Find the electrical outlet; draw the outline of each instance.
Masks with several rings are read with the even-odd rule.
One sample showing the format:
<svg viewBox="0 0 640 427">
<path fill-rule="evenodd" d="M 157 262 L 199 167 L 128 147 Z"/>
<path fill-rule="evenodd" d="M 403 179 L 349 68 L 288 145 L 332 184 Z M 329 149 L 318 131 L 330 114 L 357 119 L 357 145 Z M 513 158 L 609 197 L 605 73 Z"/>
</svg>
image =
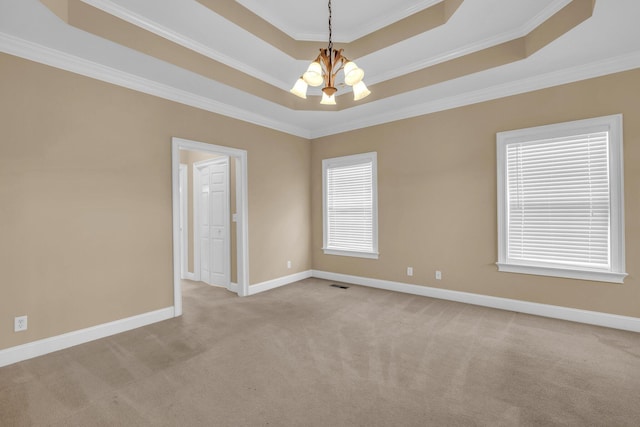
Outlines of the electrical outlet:
<svg viewBox="0 0 640 427">
<path fill-rule="evenodd" d="M 15 317 L 14 320 L 14 332 L 17 332 L 27 330 L 28 325 L 27 320 L 27 316 L 26 315 L 24 316 Z"/>
<path fill-rule="evenodd" d="M 413 268 L 411 267 L 407 267 L 407 276 L 413 276 Z"/>
<path fill-rule="evenodd" d="M 287 268 L 290 269 L 292 268 L 292 263 L 289 259 L 287 262 Z"/>
<path fill-rule="evenodd" d="M 437 280 L 441 280 L 442 278 L 442 272 L 440 271 L 435 271 L 435 279 Z"/>
</svg>

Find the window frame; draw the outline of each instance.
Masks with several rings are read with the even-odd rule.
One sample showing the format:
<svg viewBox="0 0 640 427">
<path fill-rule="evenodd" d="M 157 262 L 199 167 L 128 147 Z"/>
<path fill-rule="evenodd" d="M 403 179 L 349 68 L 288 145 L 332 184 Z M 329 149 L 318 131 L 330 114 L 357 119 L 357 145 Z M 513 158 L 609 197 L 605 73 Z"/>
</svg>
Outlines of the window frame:
<svg viewBox="0 0 640 427">
<path fill-rule="evenodd" d="M 377 152 L 368 152 L 359 154 L 323 159 L 322 164 L 322 182 L 323 204 L 323 254 L 374 259 L 378 259 L 379 255 L 378 248 L 378 197 L 377 174 Z M 332 168 L 348 166 L 361 164 L 370 162 L 372 166 L 372 252 L 366 252 L 354 250 L 335 249 L 328 247 L 328 233 L 327 188 L 327 170 Z"/>
<path fill-rule="evenodd" d="M 625 253 L 623 163 L 623 137 L 622 114 L 613 115 L 497 133 L 496 141 L 497 153 L 497 165 L 498 263 L 498 271 L 587 280 L 616 283 L 622 283 L 627 274 L 625 270 Z M 584 134 L 604 130 L 608 131 L 609 167 L 609 236 L 610 270 L 597 269 L 539 262 L 510 261 L 507 256 L 508 236 L 508 202 L 506 178 L 506 147 L 511 144 Z"/>
</svg>

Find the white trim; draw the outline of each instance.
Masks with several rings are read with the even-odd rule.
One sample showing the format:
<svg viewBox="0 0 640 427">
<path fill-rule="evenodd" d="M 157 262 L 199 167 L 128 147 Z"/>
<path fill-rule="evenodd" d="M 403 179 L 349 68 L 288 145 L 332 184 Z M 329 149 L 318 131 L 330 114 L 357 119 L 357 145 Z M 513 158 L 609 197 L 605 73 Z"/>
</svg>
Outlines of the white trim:
<svg viewBox="0 0 640 427">
<path fill-rule="evenodd" d="M 379 259 L 379 253 L 361 252 L 355 251 L 339 250 L 324 248 L 323 246 L 323 253 L 327 255 L 345 256 L 350 257 L 355 257 L 373 259 Z"/>
<path fill-rule="evenodd" d="M 377 74 L 367 79 L 370 85 L 389 80 L 429 67 L 499 45 L 519 38 L 524 37 L 541 25 L 566 6 L 573 0 L 560 0 L 555 3 L 551 3 L 529 21 L 517 28 L 477 41 L 468 44 L 439 55 L 428 58 L 390 70 L 384 73 Z"/>
<path fill-rule="evenodd" d="M 422 0 L 409 5 L 403 9 L 396 8 L 382 16 L 364 22 L 348 29 L 352 30 L 346 32 L 340 31 L 337 32 L 339 39 L 340 37 L 345 40 L 340 42 L 350 43 L 395 23 L 424 10 L 430 8 L 444 0 Z M 322 40 L 326 39 L 326 33 L 319 37 L 313 40 Z"/>
<path fill-rule="evenodd" d="M 231 282 L 229 286 L 230 287 L 227 287 L 228 290 L 237 294 L 238 292 L 239 294 L 239 287 L 238 283 L 232 282 Z"/>
<path fill-rule="evenodd" d="M 198 53 L 270 84 L 283 90 L 290 90 L 290 84 L 259 69 L 237 60 L 205 44 L 188 37 L 173 30 L 157 22 L 151 20 L 109 0 L 82 0 L 83 2 L 132 24 Z"/>
<path fill-rule="evenodd" d="M 317 129 L 310 129 L 277 120 L 182 90 L 109 67 L 48 47 L 19 38 L 9 34 L 0 32 L 0 51 L 37 62 L 179 103 L 307 139 L 313 139 L 451 109 L 588 79 L 626 71 L 640 67 L 640 51 L 519 80 L 489 87 L 400 109 L 387 110 L 376 114 L 369 114 L 365 118 L 346 121 L 336 121 Z"/>
<path fill-rule="evenodd" d="M 134 329 L 154 323 L 169 319 L 174 317 L 174 307 L 168 307 L 162 309 L 106 323 L 35 341 L 21 345 L 0 350 L 0 367 L 5 366 L 22 361 L 71 347 Z"/>
<path fill-rule="evenodd" d="M 247 152 L 244 150 L 237 150 L 242 155 L 235 158 L 236 184 L 236 198 L 237 240 L 237 280 L 239 287 L 238 296 L 247 296 L 249 284 L 249 232 L 248 228 L 249 220 L 248 195 L 248 173 Z"/>
<path fill-rule="evenodd" d="M 423 0 L 407 6 L 403 9 L 398 8 L 385 15 L 356 26 L 349 31 L 339 30 L 334 35 L 334 42 L 345 43 L 350 43 L 374 32 L 433 6 L 444 0 Z M 508 31 L 486 40 L 460 49 L 461 53 L 452 53 L 446 56 L 456 57 L 521 37 L 525 36 L 542 24 L 569 4 L 573 0 L 557 0 L 547 6 L 531 19 L 519 27 Z M 299 32 L 285 22 L 281 17 L 276 15 L 267 7 L 261 7 L 265 2 L 249 2 L 245 0 L 236 0 L 242 5 L 292 38 L 301 41 L 324 41 L 327 36 L 326 32 L 319 33 Z M 94 2 L 98 0 L 82 0 L 86 2 Z M 412 71 L 406 71 L 401 74 L 406 74 Z M 384 80 L 377 78 L 376 82 Z"/>
<path fill-rule="evenodd" d="M 509 263 L 497 262 L 498 271 L 503 272 L 517 273 L 555 277 L 569 278 L 583 280 L 617 283 L 623 283 L 624 279 L 628 274 L 624 273 L 601 271 L 580 270 L 565 268 L 558 268 L 547 266 L 525 265 L 513 263 Z"/>
<path fill-rule="evenodd" d="M 558 0 L 548 5 L 530 20 L 524 24 L 517 30 L 517 34 L 514 38 L 521 37 L 527 35 L 559 12 L 575 0 Z"/>
<path fill-rule="evenodd" d="M 195 274 L 187 271 L 184 278 L 186 280 L 194 281 L 198 281 L 200 280 L 196 280 Z"/>
<path fill-rule="evenodd" d="M 253 295 L 286 285 L 302 280 L 312 277 L 312 270 L 309 270 L 297 273 L 286 276 L 281 277 L 263 282 L 249 286 L 249 295 Z"/>
<path fill-rule="evenodd" d="M 180 246 L 181 250 L 181 278 L 186 279 L 188 272 L 188 246 L 189 238 L 188 227 L 189 223 L 188 212 L 188 165 L 186 164 L 180 163 L 179 167 L 180 177 L 180 197 L 181 195 L 180 204 L 181 204 L 180 215 L 182 221 L 181 242 Z"/>
<path fill-rule="evenodd" d="M 497 207 L 498 271 L 505 272 L 529 274 L 618 283 L 622 283 L 626 275 L 625 268 L 623 154 L 623 119 L 621 114 L 612 115 L 501 132 L 496 133 L 497 189 Z M 509 258 L 508 254 L 509 228 L 507 190 L 506 150 L 509 145 L 520 143 L 534 143 L 542 140 L 603 131 L 608 132 L 609 163 L 609 196 L 610 202 L 609 225 L 609 241 L 610 265 L 609 270 L 593 268 L 582 268 L 565 264 L 557 264 L 543 261 L 539 262 Z"/>
<path fill-rule="evenodd" d="M 543 89 L 635 69 L 640 67 L 640 50 L 633 53 L 543 74 L 492 86 L 456 95 L 398 109 L 386 110 L 377 114 L 371 114 L 361 119 L 346 121 L 336 121 L 324 123 L 321 128 L 312 129 L 310 139 L 314 139 L 410 118 L 512 96 Z"/>
<path fill-rule="evenodd" d="M 129 10 L 108 0 L 81 0 L 91 5 L 121 19 L 158 35 L 238 70 L 267 82 L 283 90 L 290 90 L 290 84 L 263 72 L 245 63 L 234 59 L 202 43 L 198 42 L 147 18 Z M 395 78 L 436 64 L 463 56 L 525 36 L 542 24 L 569 4 L 573 0 L 557 0 L 546 7 L 530 20 L 519 27 L 480 41 L 471 43 L 438 56 L 429 58 L 376 75 L 369 79 L 371 85 Z M 433 6 L 443 0 L 423 0 L 404 9 L 395 10 L 377 20 L 368 22 L 347 33 L 341 32 L 343 36 L 334 36 L 334 41 L 341 43 L 350 43 L 360 38 L 423 10 Z M 317 34 L 295 32 L 276 16 L 271 15 L 269 8 L 263 8 L 258 11 L 258 4 L 254 4 L 255 13 L 264 20 L 271 23 L 294 39 L 302 41 L 322 41 L 326 39 L 326 32 Z M 238 1 L 250 10 L 243 2 Z"/>
<path fill-rule="evenodd" d="M 357 25 L 352 25 L 352 28 L 345 30 L 343 28 L 335 32 L 333 36 L 333 41 L 339 43 L 349 43 L 360 38 L 403 19 L 407 17 L 443 1 L 444 0 L 421 0 L 405 7 L 404 9 L 398 8 L 393 9 L 391 12 L 387 12 L 383 15 Z M 258 16 L 295 40 L 302 41 L 325 41 L 327 37 L 327 33 L 325 29 L 320 33 L 304 32 L 298 31 L 280 16 L 272 11 L 264 1 L 255 1 L 251 2 L 244 0 L 235 0 L 240 4 L 251 11 Z"/>
<path fill-rule="evenodd" d="M 336 273 L 312 270 L 313 277 L 398 292 L 452 301 L 481 306 L 563 320 L 636 332 L 640 332 L 640 318 L 584 310 L 491 296 L 417 285 Z"/>
<path fill-rule="evenodd" d="M 194 163 L 192 166 L 192 174 L 193 186 L 192 190 L 193 196 L 193 231 L 194 251 L 193 249 L 194 257 L 194 275 L 198 281 L 206 282 L 202 280 L 201 269 L 200 231 L 199 229 L 200 205 L 200 192 L 199 190 L 201 186 L 199 172 Z"/>
<path fill-rule="evenodd" d="M 121 19 L 178 44 L 266 82 L 283 90 L 290 90 L 290 84 L 244 62 L 239 61 L 207 45 L 190 38 L 146 17 L 136 13 L 110 0 L 82 0 L 82 1 Z M 375 80 L 371 80 L 371 84 L 391 79 L 440 62 L 452 59 L 525 36 L 542 24 L 569 4 L 573 0 L 557 0 L 547 6 L 529 21 L 516 28 L 478 42 L 475 42 L 436 58 L 432 58 L 390 71 L 384 77 L 376 76 Z M 355 26 L 350 32 L 338 31 L 334 36 L 334 42 L 343 43 L 350 43 L 360 38 L 433 6 L 444 0 L 422 0 L 402 9 L 397 8 L 376 20 L 371 20 L 362 25 Z M 277 16 L 273 15 L 269 8 L 259 8 L 260 3 L 255 3 L 251 7 L 247 7 L 244 1 L 240 0 L 239 3 L 296 40 L 303 41 L 325 41 L 327 36 L 327 32 L 317 33 L 296 32 Z"/>
<path fill-rule="evenodd" d="M 239 296 L 247 296 L 249 283 L 249 261 L 248 208 L 248 168 L 247 151 L 245 150 L 222 146 L 173 137 L 172 142 L 172 194 L 173 216 L 173 266 L 174 300 L 175 316 L 180 316 L 182 312 L 182 304 L 181 283 L 179 271 L 180 264 L 178 247 L 179 241 L 179 165 L 180 149 L 222 154 L 234 159 L 236 163 L 236 195 L 237 229 L 237 279 Z"/>
<path fill-rule="evenodd" d="M 193 206 L 193 237 L 194 247 L 193 253 L 194 261 L 194 281 L 201 281 L 201 265 L 199 245 L 200 240 L 199 235 L 199 228 L 197 218 L 199 217 L 200 201 L 198 188 L 200 187 L 200 180 L 197 168 L 192 167 L 192 180 L 193 184 L 192 188 Z"/>
<path fill-rule="evenodd" d="M 611 210 L 610 214 L 611 230 L 612 240 L 611 247 L 612 259 L 616 264 L 612 266 L 614 271 L 619 272 L 626 272 L 625 230 L 624 175 L 624 161 L 623 148 L 624 144 L 623 135 L 623 114 L 618 114 L 610 117 L 612 125 L 609 130 L 610 164 L 610 172 Z M 621 280 L 628 274 L 624 273 Z"/>
<path fill-rule="evenodd" d="M 288 122 L 283 122 L 202 96 L 126 72 L 45 46 L 22 39 L 9 34 L 0 32 L 0 51 L 26 59 L 85 76 L 158 97 L 218 114 L 308 139 L 310 138 L 309 130 L 292 124 Z"/>
<path fill-rule="evenodd" d="M 322 160 L 322 204 L 323 226 L 323 249 L 324 253 L 330 255 L 347 256 L 365 258 L 378 259 L 379 255 L 378 238 L 378 197 L 377 174 L 377 152 L 366 152 L 357 154 L 325 159 Z M 370 162 L 372 166 L 372 252 L 365 252 L 353 250 L 342 250 L 328 247 L 328 243 L 327 184 L 327 170 L 332 168 L 356 165 Z"/>
</svg>

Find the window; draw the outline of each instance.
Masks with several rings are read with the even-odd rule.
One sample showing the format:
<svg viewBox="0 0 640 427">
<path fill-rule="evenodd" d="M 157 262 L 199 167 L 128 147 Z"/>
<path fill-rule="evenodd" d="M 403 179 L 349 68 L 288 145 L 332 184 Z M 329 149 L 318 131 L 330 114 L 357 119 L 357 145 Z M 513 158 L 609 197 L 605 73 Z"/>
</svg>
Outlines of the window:
<svg viewBox="0 0 640 427">
<path fill-rule="evenodd" d="M 621 283 L 625 276 L 622 142 L 622 115 L 604 117 L 500 133 L 497 134 L 498 184 L 498 267 L 501 271 Z"/>
<path fill-rule="evenodd" d="M 371 258 L 378 258 L 377 217 L 377 156 L 375 152 L 323 160 L 323 249 L 325 254 Z"/>
</svg>

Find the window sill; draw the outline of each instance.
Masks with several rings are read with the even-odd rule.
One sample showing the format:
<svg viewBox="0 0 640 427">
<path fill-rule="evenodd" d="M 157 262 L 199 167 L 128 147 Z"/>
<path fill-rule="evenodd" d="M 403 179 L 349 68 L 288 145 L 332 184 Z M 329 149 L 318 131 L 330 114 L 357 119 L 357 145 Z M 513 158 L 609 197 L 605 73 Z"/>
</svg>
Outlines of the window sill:
<svg viewBox="0 0 640 427">
<path fill-rule="evenodd" d="M 497 262 L 498 271 L 505 272 L 527 274 L 545 276 L 566 278 L 615 283 L 622 283 L 628 273 L 621 273 L 601 271 L 570 269 L 566 268 L 546 267 L 503 263 Z"/>
<path fill-rule="evenodd" d="M 374 259 L 378 259 L 379 254 L 376 251 L 375 253 L 371 252 L 361 252 L 355 251 L 339 250 L 333 249 L 323 248 L 324 254 L 327 255 L 333 255 L 364 258 Z"/>
</svg>

